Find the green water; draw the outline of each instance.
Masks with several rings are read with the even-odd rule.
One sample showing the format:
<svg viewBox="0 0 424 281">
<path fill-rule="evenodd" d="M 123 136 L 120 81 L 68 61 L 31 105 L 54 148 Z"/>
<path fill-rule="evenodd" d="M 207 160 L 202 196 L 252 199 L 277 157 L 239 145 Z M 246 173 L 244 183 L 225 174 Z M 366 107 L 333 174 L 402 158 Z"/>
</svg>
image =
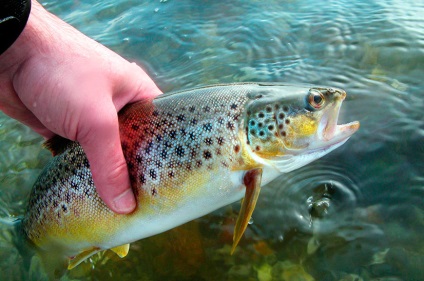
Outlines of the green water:
<svg viewBox="0 0 424 281">
<path fill-rule="evenodd" d="M 322 159 L 294 172 L 282 176 L 263 189 L 250 225 L 235 254 L 230 256 L 231 235 L 239 204 L 234 204 L 175 229 L 133 244 L 127 257 L 121 260 L 109 252 L 96 256 L 65 275 L 62 280 L 383 280 L 424 280 L 424 55 L 424 4 L 420 1 L 311 1 L 205 1 L 175 0 L 139 1 L 131 0 L 99 1 L 80 0 L 44 1 L 45 7 L 89 36 L 101 42 L 125 57 L 142 65 L 164 92 L 207 84 L 246 81 L 271 81 L 328 85 L 346 89 L 348 97 L 343 106 L 340 123 L 356 120 L 361 121 L 361 129 L 343 146 Z M 50 157 L 49 153 L 41 148 L 42 139 L 30 130 L 0 113 L 0 280 L 42 280 L 37 260 L 26 263 L 12 242 L 13 236 L 8 221 L 23 214 L 27 198 L 33 182 Z"/>
</svg>

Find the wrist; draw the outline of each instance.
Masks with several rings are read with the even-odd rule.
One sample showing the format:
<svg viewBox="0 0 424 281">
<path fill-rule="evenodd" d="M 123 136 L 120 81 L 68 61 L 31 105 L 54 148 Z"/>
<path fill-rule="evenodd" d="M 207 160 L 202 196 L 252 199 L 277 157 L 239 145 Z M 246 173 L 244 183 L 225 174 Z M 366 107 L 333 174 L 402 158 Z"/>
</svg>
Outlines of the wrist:
<svg viewBox="0 0 424 281">
<path fill-rule="evenodd" d="M 40 9 L 39 4 L 35 1 L 28 0 L 28 6 L 32 8 L 31 14 L 27 16 L 27 20 L 25 19 L 26 24 L 23 29 L 20 33 L 18 37 L 12 42 L 10 46 L 0 52 L 0 75 L 2 79 L 6 78 L 10 79 L 19 67 L 32 53 L 30 49 L 31 45 L 33 47 L 37 45 L 34 41 L 37 41 L 37 35 L 34 36 L 33 31 L 37 21 L 33 18 L 38 14 L 38 10 Z M 11 26 L 5 25 L 5 28 Z M 30 9 L 28 8 L 28 14 Z"/>
<path fill-rule="evenodd" d="M 16 40 L 4 53 L 0 55 L 0 86 L 4 83 L 11 82 L 18 71 L 25 69 L 25 65 L 33 58 L 50 57 L 54 51 L 53 48 L 59 48 L 66 49 L 65 45 L 58 46 L 57 41 L 61 40 L 59 37 L 69 29 L 69 26 L 52 14 L 43 8 L 36 0 L 31 0 L 31 11 L 26 26 L 20 35 Z M 61 33 L 58 32 L 59 29 Z"/>
<path fill-rule="evenodd" d="M 14 41 L 18 38 L 25 26 L 31 9 L 31 0 L 2 0 L 0 7 L 0 32 L 1 36 L 0 45 L 0 55 L 12 45 Z"/>
</svg>

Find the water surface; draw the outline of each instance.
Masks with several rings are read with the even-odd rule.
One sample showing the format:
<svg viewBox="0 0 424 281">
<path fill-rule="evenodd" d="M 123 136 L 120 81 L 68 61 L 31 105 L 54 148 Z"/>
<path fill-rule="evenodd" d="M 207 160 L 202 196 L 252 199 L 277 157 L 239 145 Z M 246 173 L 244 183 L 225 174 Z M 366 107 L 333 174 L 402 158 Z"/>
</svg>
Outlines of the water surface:
<svg viewBox="0 0 424 281">
<path fill-rule="evenodd" d="M 142 65 L 164 92 L 209 84 L 246 81 L 305 83 L 341 87 L 349 93 L 343 106 L 340 123 L 359 120 L 362 127 L 344 146 L 304 168 L 282 176 L 263 188 L 250 225 L 235 254 L 230 256 L 231 234 L 239 207 L 236 203 L 180 227 L 133 244 L 127 257 L 122 260 L 108 252 L 96 256 L 67 274 L 62 280 L 361 280 L 423 280 L 424 250 L 424 116 L 424 5 L 418 1 L 240 1 L 212 1 L 168 0 L 146 1 L 124 0 L 91 1 L 87 0 L 42 1 L 46 8 L 77 28 L 125 57 Z M 26 264 L 13 243 L 10 220 L 23 215 L 28 194 L 39 172 L 51 157 L 41 146 L 42 139 L 22 125 L 0 113 L 0 280 L 42 279 L 37 260 Z"/>
</svg>

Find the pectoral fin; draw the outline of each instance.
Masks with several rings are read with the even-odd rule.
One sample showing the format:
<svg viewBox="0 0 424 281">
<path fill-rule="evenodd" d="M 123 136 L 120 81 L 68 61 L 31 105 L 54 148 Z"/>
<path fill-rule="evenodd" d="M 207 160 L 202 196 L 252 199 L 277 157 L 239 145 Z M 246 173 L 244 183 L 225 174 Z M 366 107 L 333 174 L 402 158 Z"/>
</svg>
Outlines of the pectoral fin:
<svg viewBox="0 0 424 281">
<path fill-rule="evenodd" d="M 100 251 L 100 248 L 96 247 L 93 247 L 83 251 L 74 257 L 70 258 L 69 261 L 68 266 L 68 270 L 72 269 L 78 265 L 86 259 L 90 257 Z"/>
<path fill-rule="evenodd" d="M 248 223 L 250 219 L 254 209 L 260 192 L 260 188 L 262 175 L 262 169 L 259 168 L 248 171 L 244 177 L 244 185 L 246 186 L 246 190 L 244 200 L 243 198 L 241 209 L 236 222 L 233 238 L 233 244 L 231 253 L 232 255 L 235 249 L 247 227 Z"/>
<path fill-rule="evenodd" d="M 109 249 L 111 250 L 115 253 L 121 258 L 125 257 L 128 254 L 129 250 L 130 244 L 126 244 L 119 246 Z"/>
</svg>

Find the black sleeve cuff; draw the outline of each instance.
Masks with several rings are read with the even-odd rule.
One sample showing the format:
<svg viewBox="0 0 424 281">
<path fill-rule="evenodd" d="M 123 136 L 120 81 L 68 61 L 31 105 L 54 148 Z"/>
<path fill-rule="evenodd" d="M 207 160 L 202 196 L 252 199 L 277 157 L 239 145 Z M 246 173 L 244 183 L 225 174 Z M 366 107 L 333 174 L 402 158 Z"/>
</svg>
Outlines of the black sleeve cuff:
<svg viewBox="0 0 424 281">
<path fill-rule="evenodd" d="M 31 0 L 1 0 L 0 7 L 0 54 L 7 50 L 15 41 L 19 36 L 23 30 L 27 22 L 30 12 L 31 4 Z"/>
</svg>

